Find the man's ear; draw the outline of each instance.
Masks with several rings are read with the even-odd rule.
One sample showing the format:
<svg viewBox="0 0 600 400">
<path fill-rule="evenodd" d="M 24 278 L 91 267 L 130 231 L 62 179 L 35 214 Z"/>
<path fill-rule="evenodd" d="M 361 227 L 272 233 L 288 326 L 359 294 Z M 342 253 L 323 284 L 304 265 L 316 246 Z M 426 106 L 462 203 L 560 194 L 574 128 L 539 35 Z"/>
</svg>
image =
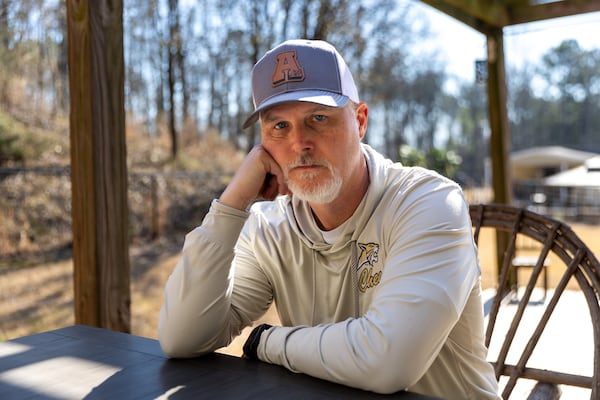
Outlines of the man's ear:
<svg viewBox="0 0 600 400">
<path fill-rule="evenodd" d="M 361 140 L 364 137 L 366 133 L 368 121 L 368 107 L 366 103 L 360 102 L 356 107 L 355 112 L 355 116 L 358 124 L 359 136 Z"/>
</svg>

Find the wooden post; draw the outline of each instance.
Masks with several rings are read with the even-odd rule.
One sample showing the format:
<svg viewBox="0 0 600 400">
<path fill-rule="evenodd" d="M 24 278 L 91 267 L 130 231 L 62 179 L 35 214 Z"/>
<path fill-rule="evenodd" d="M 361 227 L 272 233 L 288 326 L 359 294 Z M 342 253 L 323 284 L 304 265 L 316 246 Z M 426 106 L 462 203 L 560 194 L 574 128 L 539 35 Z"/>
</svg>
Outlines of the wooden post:
<svg viewBox="0 0 600 400">
<path fill-rule="evenodd" d="M 492 168 L 492 182 L 494 194 L 494 202 L 508 204 L 512 201 L 511 181 L 510 172 L 508 168 L 509 158 L 510 129 L 507 108 L 507 92 L 502 29 L 498 28 L 490 31 L 487 35 L 488 73 L 488 109 L 491 132 L 490 143 L 490 153 Z"/>
<path fill-rule="evenodd" d="M 68 38 L 69 49 L 70 121 L 73 245 L 75 302 L 75 323 L 102 327 L 125 332 L 130 332 L 130 292 L 129 281 L 127 177 L 125 133 L 123 36 L 122 16 L 123 12 L 122 0 L 67 0 Z"/>
<path fill-rule="evenodd" d="M 491 29 L 487 34 L 488 72 L 488 109 L 491 132 L 489 147 L 492 169 L 493 201 L 497 203 L 512 204 L 512 186 L 510 172 L 508 168 L 509 160 L 510 129 L 507 108 L 507 92 L 503 40 L 503 32 L 501 28 Z M 504 260 L 504 253 L 509 239 L 507 234 L 497 233 L 496 237 L 497 249 L 497 265 L 499 273 Z"/>
</svg>

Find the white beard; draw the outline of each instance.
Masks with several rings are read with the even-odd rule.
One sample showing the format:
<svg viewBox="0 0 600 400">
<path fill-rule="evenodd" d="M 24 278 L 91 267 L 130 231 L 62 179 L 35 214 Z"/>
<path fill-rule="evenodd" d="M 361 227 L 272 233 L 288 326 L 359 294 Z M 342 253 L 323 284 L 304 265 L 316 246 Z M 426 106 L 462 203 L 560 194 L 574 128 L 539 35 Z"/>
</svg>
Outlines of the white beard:
<svg viewBox="0 0 600 400">
<path fill-rule="evenodd" d="M 295 196 L 302 200 L 312 203 L 321 204 L 330 203 L 338 197 L 342 186 L 342 179 L 338 174 L 333 174 L 331 179 L 324 181 L 319 184 L 312 184 L 307 187 L 306 185 L 302 186 L 293 181 L 288 181 L 288 187 Z M 309 177 L 303 177 L 303 179 L 312 179 Z"/>
<path fill-rule="evenodd" d="M 296 166 L 303 165 L 318 165 L 326 167 L 329 171 L 331 175 L 330 179 L 325 180 L 318 184 L 310 183 L 302 185 L 297 180 L 309 181 L 315 178 L 318 173 L 312 172 L 305 172 L 293 180 L 289 180 L 289 171 L 286 175 L 287 185 L 290 190 L 297 198 L 311 203 L 322 204 L 329 203 L 337 198 L 341 190 L 343 182 L 342 177 L 333 170 L 329 163 L 320 161 L 316 162 L 311 156 L 304 156 L 288 167 L 288 171 Z"/>
</svg>

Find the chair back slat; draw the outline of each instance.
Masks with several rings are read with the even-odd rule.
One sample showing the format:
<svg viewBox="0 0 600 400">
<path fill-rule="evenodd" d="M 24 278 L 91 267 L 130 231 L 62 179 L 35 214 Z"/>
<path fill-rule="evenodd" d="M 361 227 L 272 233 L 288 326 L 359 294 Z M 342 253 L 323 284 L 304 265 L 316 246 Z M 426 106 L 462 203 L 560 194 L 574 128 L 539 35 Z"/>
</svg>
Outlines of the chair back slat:
<svg viewBox="0 0 600 400">
<path fill-rule="evenodd" d="M 501 337 L 501 343 L 495 360 L 490 360 L 494 366 L 498 377 L 507 377 L 503 390 L 503 398 L 508 399 L 520 379 L 532 379 L 545 384 L 560 384 L 591 389 L 591 399 L 595 399 L 600 392 L 600 262 L 578 236 L 564 223 L 528 210 L 500 204 L 477 204 L 470 207 L 474 241 L 477 246 L 481 246 L 483 228 L 490 228 L 496 231 L 496 244 L 504 247 L 497 250 L 502 262 L 498 272 L 496 292 L 489 313 L 485 336 L 485 343 L 489 348 L 493 335 L 495 340 Z M 591 376 L 587 376 L 530 367 L 527 364 L 535 350 L 562 295 L 574 281 L 584 297 L 589 309 L 593 334 L 593 352 L 594 356 Z M 544 295 L 545 308 L 539 320 L 532 326 L 531 319 L 525 316 L 532 299 L 538 279 L 549 263 L 550 258 L 559 259 L 564 265 L 556 285 L 548 301 Z M 540 245 L 527 250 L 531 253 L 535 252 L 528 264 L 531 273 L 523 292 L 516 288 L 517 306 L 508 296 L 512 291 L 512 281 L 518 282 L 515 273 L 518 271 L 512 262 L 518 250 L 517 241 L 521 236 Z M 516 344 L 516 338 L 521 343 L 526 343 L 518 355 L 516 364 L 507 363 L 509 353 Z M 510 305 L 513 313 L 508 324 L 499 325 L 498 319 L 506 305 Z M 520 330 L 525 321 L 530 331 L 524 335 Z M 495 336 L 494 331 L 507 325 L 506 331 Z M 552 263 L 554 276 L 557 270 Z"/>
<path fill-rule="evenodd" d="M 513 228 L 512 234 L 508 242 L 508 246 L 503 254 L 502 261 L 502 266 L 500 270 L 500 274 L 498 286 L 499 295 L 495 296 L 490 312 L 490 315 L 486 331 L 485 344 L 489 346 L 499 310 L 506 294 L 507 294 L 507 289 L 509 285 L 510 264 L 516 248 L 516 242 L 517 230 Z M 506 339 L 509 343 L 512 342 L 513 336 Z M 497 366 L 496 375 L 497 379 L 499 376 L 499 372 L 498 370 L 499 366 Z M 514 223 L 515 227 L 520 223 L 517 219 Z M 483 224 L 484 221 L 483 216 L 479 223 Z"/>
<path fill-rule="evenodd" d="M 530 337 L 524 350 L 513 372 L 510 377 L 505 389 L 509 393 L 513 389 L 520 374 L 524 371 L 527 362 L 531 356 L 543 332 L 552 313 L 555 309 L 561 295 L 564 291 L 571 277 L 576 270 L 577 266 L 583 257 L 583 250 L 580 250 L 576 256 L 576 257 L 568 267 L 566 272 L 562 277 L 558 284 L 550 301 L 544 312 L 533 333 Z M 519 308 L 525 308 L 526 304 L 526 299 L 522 299 L 524 300 L 519 304 Z M 548 382 L 552 384 L 557 382 Z"/>
</svg>

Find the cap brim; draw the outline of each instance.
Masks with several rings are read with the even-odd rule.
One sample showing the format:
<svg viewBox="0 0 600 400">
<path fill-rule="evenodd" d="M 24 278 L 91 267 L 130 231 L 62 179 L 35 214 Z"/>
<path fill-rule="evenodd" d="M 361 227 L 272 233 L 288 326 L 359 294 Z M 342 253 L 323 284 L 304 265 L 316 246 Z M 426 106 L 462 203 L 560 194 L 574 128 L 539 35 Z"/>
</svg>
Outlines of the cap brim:
<svg viewBox="0 0 600 400">
<path fill-rule="evenodd" d="M 346 105 L 349 99 L 347 96 L 326 91 L 316 90 L 306 90 L 302 91 L 297 91 L 289 92 L 278 95 L 266 100 L 247 118 L 242 127 L 245 129 L 257 122 L 259 117 L 260 112 L 279 104 L 290 102 L 307 102 L 319 104 L 331 107 L 342 107 Z"/>
</svg>

